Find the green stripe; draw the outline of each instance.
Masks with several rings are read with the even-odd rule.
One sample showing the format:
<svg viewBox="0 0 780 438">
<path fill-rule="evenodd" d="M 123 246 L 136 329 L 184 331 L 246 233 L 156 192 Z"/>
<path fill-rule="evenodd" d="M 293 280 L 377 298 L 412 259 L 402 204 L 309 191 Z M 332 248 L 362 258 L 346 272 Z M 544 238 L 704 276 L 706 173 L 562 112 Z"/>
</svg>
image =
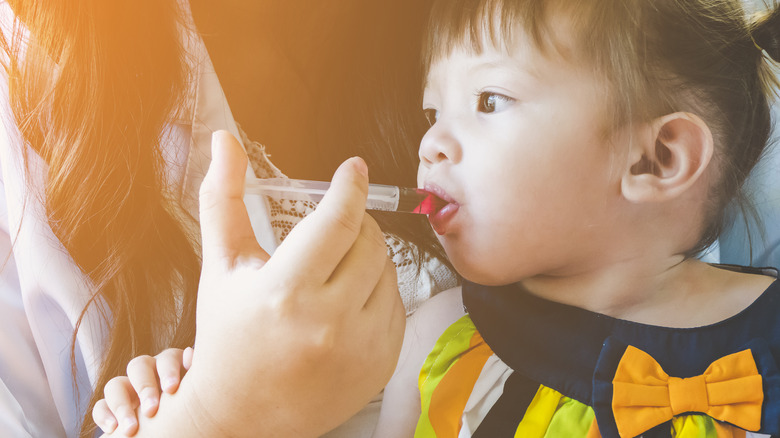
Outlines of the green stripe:
<svg viewBox="0 0 780 438">
<path fill-rule="evenodd" d="M 587 434 L 595 417 L 593 410 L 588 406 L 570 398 L 563 396 L 559 403 L 559 407 L 551 421 L 544 438 L 571 437 L 585 437 Z"/>
<path fill-rule="evenodd" d="M 715 427 L 714 421 L 710 416 L 694 414 L 695 415 L 686 415 L 675 417 L 672 421 L 672 436 L 679 438 L 713 438 L 717 437 L 717 431 Z"/>
<path fill-rule="evenodd" d="M 464 352 L 468 351 L 472 336 L 477 331 L 469 316 L 465 315 L 447 329 L 438 340 L 423 364 L 418 381 L 421 398 L 422 412 L 415 433 L 415 438 L 436 438 L 435 433 L 430 423 L 428 415 L 431 403 L 432 394 L 446 373 Z"/>
</svg>

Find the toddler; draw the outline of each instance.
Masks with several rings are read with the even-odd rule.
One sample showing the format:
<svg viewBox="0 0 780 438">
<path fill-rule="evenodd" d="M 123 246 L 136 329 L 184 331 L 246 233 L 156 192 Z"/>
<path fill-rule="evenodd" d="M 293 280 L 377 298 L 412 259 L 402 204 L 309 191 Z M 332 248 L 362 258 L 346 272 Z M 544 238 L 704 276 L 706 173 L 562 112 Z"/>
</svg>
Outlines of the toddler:
<svg viewBox="0 0 780 438">
<path fill-rule="evenodd" d="M 716 240 L 727 222 L 725 205 L 742 198 L 741 185 L 763 152 L 770 132 L 769 89 L 774 85 L 767 56 L 777 56 L 780 20 L 777 10 L 748 23 L 738 0 L 441 0 L 434 4 L 424 58 L 427 72 L 422 105 L 431 126 L 421 142 L 418 184 L 447 203 L 429 219 L 454 266 L 464 278 L 463 286 L 433 297 L 410 318 L 398 368 L 386 390 L 375 437 L 735 437 L 780 436 L 780 317 L 780 287 L 774 270 L 704 264 L 695 257 Z"/>
</svg>

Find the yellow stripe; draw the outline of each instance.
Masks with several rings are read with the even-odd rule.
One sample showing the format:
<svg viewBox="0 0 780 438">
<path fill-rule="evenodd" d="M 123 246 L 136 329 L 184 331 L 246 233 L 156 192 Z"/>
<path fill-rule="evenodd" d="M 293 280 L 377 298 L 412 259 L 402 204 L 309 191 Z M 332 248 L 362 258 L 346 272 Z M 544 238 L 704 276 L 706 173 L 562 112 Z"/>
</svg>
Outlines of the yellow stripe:
<svg viewBox="0 0 780 438">
<path fill-rule="evenodd" d="M 672 435 L 676 438 L 745 438 L 746 434 L 744 430 L 728 424 L 719 422 L 706 415 L 697 414 L 679 416 L 672 419 Z"/>
<path fill-rule="evenodd" d="M 541 385 L 537 391 L 515 433 L 515 438 L 543 438 L 558 407 L 563 396 L 559 392 Z"/>
<path fill-rule="evenodd" d="M 422 411 L 415 433 L 416 438 L 437 438 L 456 437 L 460 428 L 462 414 L 471 392 L 487 359 L 493 354 L 476 330 L 467 314 L 448 328 L 438 340 L 422 367 L 418 381 L 421 398 Z"/>
</svg>

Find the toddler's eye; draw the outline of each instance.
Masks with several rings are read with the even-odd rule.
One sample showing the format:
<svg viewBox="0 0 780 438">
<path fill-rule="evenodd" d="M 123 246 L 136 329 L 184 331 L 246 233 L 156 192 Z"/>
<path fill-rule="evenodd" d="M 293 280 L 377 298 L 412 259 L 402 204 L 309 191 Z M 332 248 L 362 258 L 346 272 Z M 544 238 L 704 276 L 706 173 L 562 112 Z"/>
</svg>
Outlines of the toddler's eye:
<svg viewBox="0 0 780 438">
<path fill-rule="evenodd" d="M 436 123 L 438 116 L 438 111 L 434 109 L 424 109 L 423 111 L 426 119 L 428 122 L 430 126 L 432 126 Z"/>
<path fill-rule="evenodd" d="M 481 92 L 478 96 L 478 111 L 484 113 L 491 113 L 501 111 L 507 105 L 515 100 L 511 98 L 501 94 L 489 92 Z"/>
</svg>

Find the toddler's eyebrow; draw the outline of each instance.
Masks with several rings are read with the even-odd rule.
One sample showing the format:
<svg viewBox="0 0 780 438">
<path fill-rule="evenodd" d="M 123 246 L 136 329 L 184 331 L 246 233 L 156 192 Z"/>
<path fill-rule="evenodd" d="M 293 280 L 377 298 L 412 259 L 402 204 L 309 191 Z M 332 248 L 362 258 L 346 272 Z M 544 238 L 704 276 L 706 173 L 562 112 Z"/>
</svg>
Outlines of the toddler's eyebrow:
<svg viewBox="0 0 780 438">
<path fill-rule="evenodd" d="M 501 60 L 497 61 L 489 61 L 481 62 L 470 67 L 468 71 L 471 74 L 478 74 L 487 71 L 497 71 L 503 74 L 508 74 L 510 77 L 536 81 L 542 80 L 542 75 L 538 68 L 534 68 L 512 58 L 511 62 Z"/>
</svg>

